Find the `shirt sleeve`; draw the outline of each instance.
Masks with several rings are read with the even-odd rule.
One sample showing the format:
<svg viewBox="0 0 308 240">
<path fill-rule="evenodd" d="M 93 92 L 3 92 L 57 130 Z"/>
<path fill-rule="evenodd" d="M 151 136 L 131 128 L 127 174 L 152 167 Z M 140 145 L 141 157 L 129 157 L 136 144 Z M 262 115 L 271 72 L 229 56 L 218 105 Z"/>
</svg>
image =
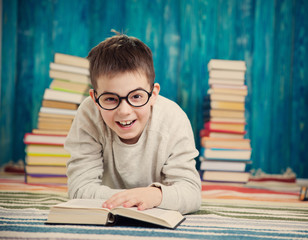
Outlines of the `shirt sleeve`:
<svg viewBox="0 0 308 240">
<path fill-rule="evenodd" d="M 162 183 L 156 182 L 151 185 L 153 186 L 160 187 L 163 194 L 163 198 L 159 207 L 169 209 L 180 211 L 183 214 L 194 212 L 200 209 L 201 201 L 201 182 L 200 177 L 196 169 L 196 163 L 194 158 L 198 156 L 198 152 L 195 147 L 194 137 L 189 120 L 185 113 L 185 115 L 173 122 L 173 124 L 170 128 L 170 132 L 168 140 L 168 158 L 163 167 L 162 173 L 163 175 L 163 179 Z"/>
<path fill-rule="evenodd" d="M 107 199 L 121 190 L 112 189 L 107 186 L 102 186 L 102 178 L 104 170 L 103 167 L 103 157 L 102 153 L 103 149 L 104 129 L 96 126 L 103 126 L 103 121 L 94 105 L 88 97 L 79 108 L 76 116 L 74 120 L 69 133 L 65 142 L 65 149 L 72 155 L 67 163 L 68 193 L 70 198 L 94 198 Z"/>
</svg>

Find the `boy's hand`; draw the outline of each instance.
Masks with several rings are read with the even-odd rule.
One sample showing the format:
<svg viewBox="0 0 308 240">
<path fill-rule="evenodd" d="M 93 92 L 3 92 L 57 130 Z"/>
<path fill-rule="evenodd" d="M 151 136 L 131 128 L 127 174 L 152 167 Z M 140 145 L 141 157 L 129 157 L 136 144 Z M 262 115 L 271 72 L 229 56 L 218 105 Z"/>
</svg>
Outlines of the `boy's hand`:
<svg viewBox="0 0 308 240">
<path fill-rule="evenodd" d="M 109 199 L 105 202 L 103 203 L 102 207 L 111 209 L 118 206 L 129 207 L 137 206 L 139 210 L 143 210 L 155 207 L 159 205 L 161 203 L 162 199 L 162 193 L 160 188 L 154 187 L 145 187 L 141 188 L 136 188 L 128 190 L 118 193 L 114 195 Z"/>
</svg>

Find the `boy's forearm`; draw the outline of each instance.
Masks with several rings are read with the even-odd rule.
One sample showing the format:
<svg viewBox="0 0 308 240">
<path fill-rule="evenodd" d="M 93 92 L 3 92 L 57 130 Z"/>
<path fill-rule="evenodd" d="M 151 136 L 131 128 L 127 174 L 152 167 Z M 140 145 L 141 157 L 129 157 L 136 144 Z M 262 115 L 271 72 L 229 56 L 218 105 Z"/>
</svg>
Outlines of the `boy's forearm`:
<svg viewBox="0 0 308 240">
<path fill-rule="evenodd" d="M 194 212 L 199 210 L 201 203 L 201 192 L 200 188 L 198 184 L 194 185 L 192 185 L 185 183 L 179 183 L 168 186 L 160 183 L 155 183 L 156 186 L 160 185 L 162 192 L 162 201 L 160 205 L 158 207 L 166 209 L 174 210 L 179 211 L 183 214 Z"/>
<path fill-rule="evenodd" d="M 69 186 L 69 197 L 72 198 L 80 198 L 89 199 L 93 198 L 98 199 L 107 199 L 111 197 L 113 195 L 122 191 L 124 190 L 120 189 L 112 189 L 107 186 L 105 186 L 98 184 L 94 183 L 90 183 L 80 187 L 74 187 L 74 188 Z"/>
</svg>

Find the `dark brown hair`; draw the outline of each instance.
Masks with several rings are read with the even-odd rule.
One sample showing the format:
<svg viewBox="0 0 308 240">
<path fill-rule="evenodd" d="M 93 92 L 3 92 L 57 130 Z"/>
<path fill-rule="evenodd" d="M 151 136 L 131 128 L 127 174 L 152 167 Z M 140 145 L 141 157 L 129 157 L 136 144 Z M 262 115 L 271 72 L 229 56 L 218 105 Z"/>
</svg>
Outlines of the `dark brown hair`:
<svg viewBox="0 0 308 240">
<path fill-rule="evenodd" d="M 149 47 L 137 38 L 118 33 L 118 34 L 107 39 L 100 43 L 90 51 L 87 57 L 90 63 L 90 73 L 91 81 L 92 85 L 95 90 L 97 89 L 97 79 L 101 76 L 105 76 L 112 77 L 119 73 L 129 72 L 136 71 L 140 71 L 146 75 L 151 86 L 154 84 L 155 74 L 153 63 L 152 53 Z"/>
</svg>

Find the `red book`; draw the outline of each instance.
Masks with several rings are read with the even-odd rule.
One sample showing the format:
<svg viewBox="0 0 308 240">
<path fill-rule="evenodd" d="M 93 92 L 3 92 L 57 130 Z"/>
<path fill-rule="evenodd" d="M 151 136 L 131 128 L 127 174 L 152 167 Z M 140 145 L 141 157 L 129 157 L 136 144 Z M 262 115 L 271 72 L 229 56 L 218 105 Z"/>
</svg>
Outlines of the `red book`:
<svg viewBox="0 0 308 240">
<path fill-rule="evenodd" d="M 42 134 L 26 133 L 24 137 L 24 143 L 26 144 L 30 144 L 49 145 L 62 145 L 63 147 L 66 137 L 66 135 L 56 135 L 46 134 Z"/>
<path fill-rule="evenodd" d="M 226 131 L 217 130 L 205 129 L 201 129 L 199 135 L 200 133 L 200 137 L 205 137 L 222 138 L 228 138 L 239 139 L 243 139 L 246 132 L 242 132 Z"/>
<path fill-rule="evenodd" d="M 221 122 L 215 122 L 209 121 L 205 123 L 204 126 L 205 129 L 209 129 L 211 131 L 217 131 L 221 132 L 234 133 L 245 134 L 245 127 L 246 123 L 239 123 Z"/>
</svg>

